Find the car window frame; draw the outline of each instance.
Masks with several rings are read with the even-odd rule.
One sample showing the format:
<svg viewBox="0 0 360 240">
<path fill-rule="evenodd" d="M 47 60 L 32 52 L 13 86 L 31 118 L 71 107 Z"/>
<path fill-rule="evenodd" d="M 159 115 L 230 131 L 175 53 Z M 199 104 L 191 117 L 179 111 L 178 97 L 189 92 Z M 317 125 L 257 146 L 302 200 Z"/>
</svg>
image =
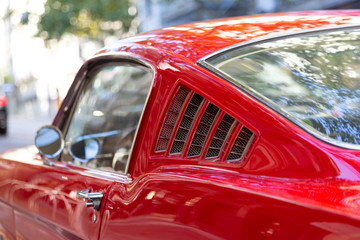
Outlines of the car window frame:
<svg viewBox="0 0 360 240">
<path fill-rule="evenodd" d="M 70 163 L 65 163 L 67 164 L 76 167 L 104 172 L 126 176 L 130 176 L 129 168 L 132 158 L 133 149 L 137 138 L 139 128 L 143 121 L 143 115 L 146 110 L 151 93 L 154 85 L 156 73 L 155 68 L 148 62 L 138 57 L 120 53 L 101 54 L 94 57 L 85 62 L 79 71 L 70 89 L 71 89 L 69 99 L 65 99 L 66 104 L 61 107 L 62 118 L 57 125 L 65 137 L 68 131 L 76 109 L 82 96 L 82 94 L 87 88 L 91 82 L 92 79 L 99 71 L 107 66 L 135 66 L 143 69 L 152 74 L 152 77 L 149 90 L 145 101 L 143 110 L 141 114 L 130 150 L 128 161 L 124 172 L 105 170 L 106 169 L 93 168 L 85 166 L 80 166 Z M 56 160 L 62 163 L 66 162 L 61 161 L 63 152 L 62 151 Z"/>
<path fill-rule="evenodd" d="M 359 145 L 338 141 L 323 134 L 319 134 L 316 130 L 286 112 L 279 107 L 273 104 L 264 96 L 254 91 L 245 85 L 237 82 L 229 75 L 219 70 L 211 64 L 208 61 L 230 51 L 247 47 L 258 44 L 271 42 L 288 38 L 324 33 L 355 29 L 360 30 L 360 24 L 343 24 L 345 25 L 330 26 L 311 29 L 301 30 L 294 32 L 280 34 L 276 34 L 271 36 L 258 38 L 223 48 L 205 56 L 197 61 L 197 65 L 212 73 L 231 84 L 248 95 L 286 119 L 293 124 L 317 139 L 325 143 L 338 148 L 360 151 L 360 145 Z"/>
</svg>

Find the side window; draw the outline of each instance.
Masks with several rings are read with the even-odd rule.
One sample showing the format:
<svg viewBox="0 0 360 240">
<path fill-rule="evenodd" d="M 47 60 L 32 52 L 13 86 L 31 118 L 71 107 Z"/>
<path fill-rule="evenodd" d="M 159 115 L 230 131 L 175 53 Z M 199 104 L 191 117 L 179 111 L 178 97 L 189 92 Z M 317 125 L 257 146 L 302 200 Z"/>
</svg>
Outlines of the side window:
<svg viewBox="0 0 360 240">
<path fill-rule="evenodd" d="M 87 86 L 83 92 L 74 110 L 72 118 L 67 132 L 65 138 L 65 146 L 61 160 L 72 164 L 101 169 L 126 173 L 129 159 L 130 152 L 139 122 L 147 97 L 152 81 L 152 71 L 141 66 L 129 65 L 106 65 L 94 74 L 91 74 L 91 78 Z"/>
</svg>

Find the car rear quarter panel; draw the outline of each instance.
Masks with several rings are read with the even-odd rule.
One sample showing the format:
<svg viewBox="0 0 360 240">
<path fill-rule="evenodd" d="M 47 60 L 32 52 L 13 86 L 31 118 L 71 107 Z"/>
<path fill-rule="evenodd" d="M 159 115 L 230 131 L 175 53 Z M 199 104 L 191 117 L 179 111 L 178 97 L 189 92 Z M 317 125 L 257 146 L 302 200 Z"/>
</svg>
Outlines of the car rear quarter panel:
<svg viewBox="0 0 360 240">
<path fill-rule="evenodd" d="M 360 225 L 358 221 L 320 208 L 315 208 L 300 201 L 290 201 L 278 196 L 276 189 L 282 184 L 267 180 L 255 179 L 246 176 L 240 177 L 236 174 L 227 171 L 212 169 L 197 169 L 183 166 L 163 169 L 159 169 L 156 173 L 146 174 L 139 178 L 132 184 L 126 187 L 122 185 L 115 185 L 110 194 L 104 214 L 101 239 L 113 239 L 117 238 L 132 239 L 242 239 L 263 239 L 272 240 L 293 239 L 302 240 L 355 238 L 360 237 Z M 264 189 L 274 187 L 273 192 L 269 189 L 266 194 Z"/>
<path fill-rule="evenodd" d="M 252 98 L 236 87 L 201 68 L 175 56 L 163 54 L 158 52 L 148 50 L 144 53 L 142 48 L 131 47 L 131 50 L 138 54 L 153 65 L 156 71 L 155 81 L 143 118 L 144 120 L 139 128 L 138 137 L 134 147 L 133 159 L 130 164 L 130 170 L 133 176 L 136 177 L 152 168 L 168 164 L 178 164 L 189 163 L 189 159 L 169 156 L 165 159 L 154 151 L 161 127 L 173 94 L 179 84 L 193 90 L 232 116 L 256 134 L 254 143 L 242 166 L 237 171 L 249 174 L 296 178 L 323 177 L 335 176 L 339 175 L 339 170 L 328 152 L 321 148 L 325 145 L 291 123 L 278 114 Z M 126 52 L 128 47 L 123 47 Z"/>
</svg>

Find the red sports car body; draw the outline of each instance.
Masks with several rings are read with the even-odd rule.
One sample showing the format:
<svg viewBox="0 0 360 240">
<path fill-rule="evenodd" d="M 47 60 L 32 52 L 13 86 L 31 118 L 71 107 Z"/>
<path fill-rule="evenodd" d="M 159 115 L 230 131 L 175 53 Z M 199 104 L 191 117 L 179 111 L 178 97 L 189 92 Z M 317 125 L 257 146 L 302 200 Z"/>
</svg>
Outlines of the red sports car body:
<svg viewBox="0 0 360 240">
<path fill-rule="evenodd" d="M 30 147 L 4 153 L 0 157 L 0 239 L 212 239 L 277 240 L 360 239 L 360 141 L 358 88 L 360 80 L 360 47 L 360 11 L 326 11 L 242 17 L 194 23 L 160 29 L 123 40 L 100 51 L 80 69 L 69 92 L 52 124 L 39 130 L 35 141 L 38 148 Z"/>
</svg>

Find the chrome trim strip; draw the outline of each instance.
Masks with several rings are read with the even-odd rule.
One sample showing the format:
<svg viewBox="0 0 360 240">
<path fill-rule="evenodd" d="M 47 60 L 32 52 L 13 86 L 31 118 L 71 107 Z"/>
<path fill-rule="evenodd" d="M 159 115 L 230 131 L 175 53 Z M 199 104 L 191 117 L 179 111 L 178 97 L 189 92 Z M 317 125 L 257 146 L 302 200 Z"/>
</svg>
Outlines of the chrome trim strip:
<svg viewBox="0 0 360 240">
<path fill-rule="evenodd" d="M 89 64 L 90 66 L 94 63 L 100 61 L 108 61 L 115 60 L 115 62 L 121 62 L 121 60 L 132 61 L 149 69 L 153 74 L 148 94 L 144 104 L 144 108 L 139 119 L 138 126 L 135 132 L 134 139 L 132 143 L 131 148 L 129 152 L 129 159 L 126 164 L 124 173 L 113 171 L 114 172 L 81 166 L 81 167 L 92 170 L 96 169 L 97 170 L 107 172 L 114 173 L 127 176 L 129 178 L 128 172 L 130 163 L 132 156 L 133 149 L 136 138 L 137 140 L 138 130 L 140 125 L 143 120 L 143 115 L 153 88 L 155 77 L 157 73 L 154 67 L 148 62 L 142 59 L 135 55 L 123 52 L 111 52 L 107 53 L 103 53 L 94 56 L 85 62 L 80 69 L 75 78 L 73 82 L 79 82 L 86 77 L 89 72 Z M 67 119 L 71 119 L 73 115 L 73 110 L 67 117 Z M 65 127 L 67 132 L 69 126 L 68 123 Z M 69 108 L 72 106 L 67 106 L 65 107 Z M 63 133 L 65 137 L 67 133 Z M 75 102 L 77 103 L 78 98 Z"/>
<path fill-rule="evenodd" d="M 310 29 L 298 31 L 290 33 L 283 34 L 265 37 L 252 40 L 237 44 L 221 49 L 202 58 L 195 63 L 200 66 L 221 78 L 227 81 L 247 94 L 260 102 L 266 106 L 279 114 L 314 137 L 330 145 L 347 149 L 356 150 L 360 150 L 360 145 L 342 142 L 329 137 L 322 133 L 317 131 L 300 120 L 286 112 L 285 110 L 275 104 L 272 104 L 272 101 L 266 97 L 252 89 L 238 82 L 229 75 L 215 67 L 206 61 L 210 59 L 226 52 L 240 48 L 246 47 L 251 45 L 265 42 L 269 42 L 297 36 L 302 35 L 306 35 L 315 33 L 320 32 L 335 32 L 341 30 L 349 30 L 353 29 L 360 28 L 360 24 L 347 24 L 344 25 Z"/>
</svg>

